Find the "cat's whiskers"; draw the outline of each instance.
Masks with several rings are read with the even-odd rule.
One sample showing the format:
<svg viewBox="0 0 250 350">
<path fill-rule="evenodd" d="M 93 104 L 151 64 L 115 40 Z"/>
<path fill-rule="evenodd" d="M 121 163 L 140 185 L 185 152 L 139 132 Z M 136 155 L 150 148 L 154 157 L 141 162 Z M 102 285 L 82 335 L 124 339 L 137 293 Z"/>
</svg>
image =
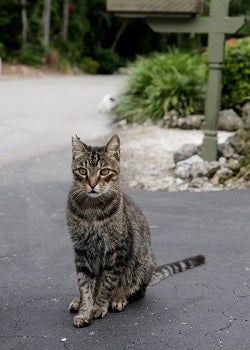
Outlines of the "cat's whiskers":
<svg viewBox="0 0 250 350">
<path fill-rule="evenodd" d="M 79 200 L 81 197 L 81 196 L 85 194 L 84 190 L 80 189 L 78 190 L 77 190 L 72 193 L 71 192 L 70 198 L 75 201 Z"/>
<path fill-rule="evenodd" d="M 109 187 L 106 192 L 106 194 L 113 197 L 114 196 L 118 196 L 116 195 L 120 194 L 120 191 L 117 189 L 113 187 Z"/>
</svg>

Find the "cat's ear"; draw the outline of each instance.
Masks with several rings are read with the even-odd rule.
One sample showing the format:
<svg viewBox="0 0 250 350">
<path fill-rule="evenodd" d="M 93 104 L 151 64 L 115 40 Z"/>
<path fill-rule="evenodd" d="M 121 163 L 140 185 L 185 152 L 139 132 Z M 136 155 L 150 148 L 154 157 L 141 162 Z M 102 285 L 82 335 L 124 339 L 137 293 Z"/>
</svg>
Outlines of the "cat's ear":
<svg viewBox="0 0 250 350">
<path fill-rule="evenodd" d="M 76 159 L 83 155 L 83 153 L 87 152 L 87 148 L 86 144 L 83 143 L 77 135 L 74 137 L 72 137 L 72 151 L 73 159 Z"/>
<path fill-rule="evenodd" d="M 118 136 L 117 135 L 113 135 L 105 147 L 105 151 L 112 157 L 115 157 L 119 162 L 120 158 L 120 140 Z"/>
</svg>

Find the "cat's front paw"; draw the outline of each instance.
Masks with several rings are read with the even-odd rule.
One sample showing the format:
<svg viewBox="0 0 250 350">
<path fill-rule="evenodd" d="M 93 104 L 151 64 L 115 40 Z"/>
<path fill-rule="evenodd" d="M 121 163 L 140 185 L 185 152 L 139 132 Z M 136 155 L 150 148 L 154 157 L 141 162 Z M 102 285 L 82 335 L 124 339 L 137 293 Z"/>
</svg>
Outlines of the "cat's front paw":
<svg viewBox="0 0 250 350">
<path fill-rule="evenodd" d="M 101 306 L 103 307 L 98 306 L 94 306 L 93 311 L 93 318 L 95 319 L 99 318 L 103 318 L 107 315 L 108 311 L 108 307 L 106 306 Z"/>
<path fill-rule="evenodd" d="M 69 311 L 73 313 L 73 312 L 77 312 L 79 311 L 80 303 L 80 299 L 79 297 L 75 297 L 71 302 L 69 305 Z"/>
<path fill-rule="evenodd" d="M 111 304 L 111 309 L 114 311 L 118 311 L 120 312 L 124 310 L 128 303 L 126 299 L 120 299 L 116 300 L 113 300 Z"/>
<path fill-rule="evenodd" d="M 80 328 L 85 327 L 90 325 L 91 321 L 91 317 L 90 313 L 86 313 L 84 314 L 79 314 L 75 316 L 74 315 L 73 322 L 74 326 L 78 328 Z"/>
</svg>

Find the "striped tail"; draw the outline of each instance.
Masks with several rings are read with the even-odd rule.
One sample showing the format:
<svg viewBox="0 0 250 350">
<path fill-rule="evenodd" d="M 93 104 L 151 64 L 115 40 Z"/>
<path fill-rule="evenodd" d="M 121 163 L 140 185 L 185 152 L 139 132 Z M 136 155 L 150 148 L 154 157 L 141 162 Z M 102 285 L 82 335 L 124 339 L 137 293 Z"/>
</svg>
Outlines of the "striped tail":
<svg viewBox="0 0 250 350">
<path fill-rule="evenodd" d="M 150 286 L 155 284 L 162 280 L 163 279 L 173 274 L 177 273 L 182 272 L 188 269 L 192 269 L 194 267 L 201 265 L 205 263 L 205 257 L 202 255 L 196 255 L 198 256 L 191 257 L 181 260 L 168 264 L 160 265 L 162 266 L 157 266 L 153 274 L 150 284 Z"/>
</svg>

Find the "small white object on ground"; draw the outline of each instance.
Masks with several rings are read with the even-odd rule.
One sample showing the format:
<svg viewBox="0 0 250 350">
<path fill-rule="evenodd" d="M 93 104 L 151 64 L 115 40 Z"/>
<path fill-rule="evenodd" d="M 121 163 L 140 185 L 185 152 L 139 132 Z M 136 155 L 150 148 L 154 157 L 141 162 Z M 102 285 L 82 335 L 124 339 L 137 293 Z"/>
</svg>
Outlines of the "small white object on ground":
<svg viewBox="0 0 250 350">
<path fill-rule="evenodd" d="M 107 113 L 111 111 L 115 104 L 115 99 L 109 94 L 108 94 L 104 96 L 99 105 L 98 109 L 99 113 Z"/>
</svg>

